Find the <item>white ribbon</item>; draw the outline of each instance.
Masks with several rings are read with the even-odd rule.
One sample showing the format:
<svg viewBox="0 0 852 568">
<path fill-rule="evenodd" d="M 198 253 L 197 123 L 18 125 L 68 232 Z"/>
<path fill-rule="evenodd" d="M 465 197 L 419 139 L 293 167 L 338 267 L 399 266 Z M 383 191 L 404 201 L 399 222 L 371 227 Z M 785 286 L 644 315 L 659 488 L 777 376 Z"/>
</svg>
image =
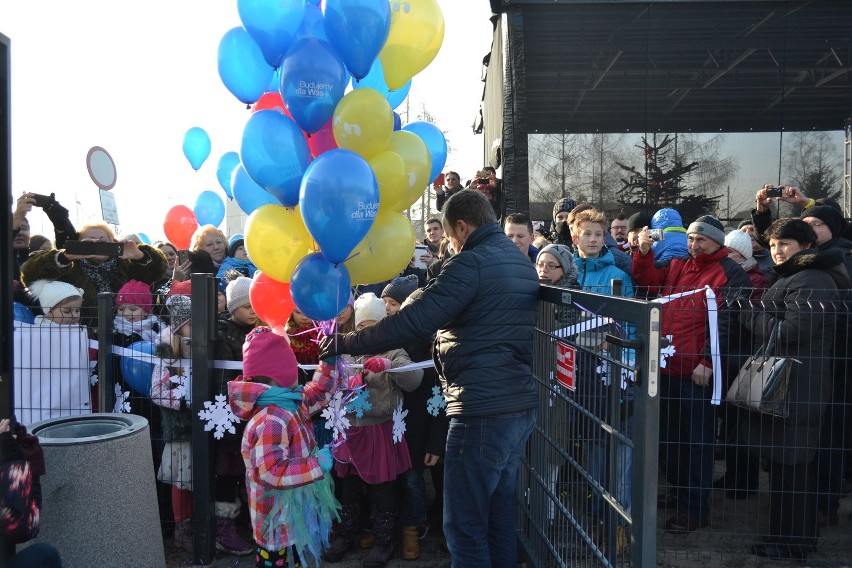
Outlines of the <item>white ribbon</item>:
<svg viewBox="0 0 852 568">
<path fill-rule="evenodd" d="M 671 301 L 699 293 L 703 291 L 705 295 L 708 313 L 708 323 L 710 335 L 710 352 L 713 374 L 713 391 L 710 404 L 717 405 L 721 404 L 722 380 L 722 369 L 719 345 L 718 310 L 715 293 L 708 285 L 703 288 L 675 294 L 655 299 L 657 303 L 665 304 Z"/>
</svg>

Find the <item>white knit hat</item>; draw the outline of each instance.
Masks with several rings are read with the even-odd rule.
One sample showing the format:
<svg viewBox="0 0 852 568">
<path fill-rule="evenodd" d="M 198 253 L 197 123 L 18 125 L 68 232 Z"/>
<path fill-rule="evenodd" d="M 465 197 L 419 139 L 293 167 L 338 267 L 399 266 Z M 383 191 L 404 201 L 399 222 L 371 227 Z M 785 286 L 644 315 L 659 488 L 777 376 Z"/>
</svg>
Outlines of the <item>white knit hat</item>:
<svg viewBox="0 0 852 568">
<path fill-rule="evenodd" d="M 41 279 L 31 283 L 28 287 L 30 291 L 37 299 L 45 314 L 50 310 L 63 301 L 69 298 L 78 297 L 82 298 L 84 292 L 83 290 L 63 281 Z"/>
<path fill-rule="evenodd" d="M 228 283 L 226 290 L 227 306 L 227 310 L 232 314 L 240 307 L 250 303 L 249 295 L 252 279 L 244 276 L 241 276 Z"/>
<path fill-rule="evenodd" d="M 745 259 L 749 259 L 753 257 L 753 252 L 751 238 L 749 235 L 739 230 L 734 230 L 726 235 L 724 244 L 725 246 L 735 250 L 741 254 Z"/>
<path fill-rule="evenodd" d="M 372 293 L 365 293 L 357 298 L 354 303 L 355 318 L 354 322 L 356 327 L 363 321 L 371 320 L 378 322 L 386 316 L 386 310 L 384 301 Z"/>
</svg>

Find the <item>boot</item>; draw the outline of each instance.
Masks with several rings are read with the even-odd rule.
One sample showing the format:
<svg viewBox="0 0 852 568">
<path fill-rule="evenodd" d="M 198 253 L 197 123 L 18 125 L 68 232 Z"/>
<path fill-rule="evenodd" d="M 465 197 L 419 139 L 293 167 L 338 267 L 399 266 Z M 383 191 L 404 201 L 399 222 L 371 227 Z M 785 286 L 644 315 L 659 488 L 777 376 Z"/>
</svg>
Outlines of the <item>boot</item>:
<svg viewBox="0 0 852 568">
<path fill-rule="evenodd" d="M 190 519 L 184 521 L 175 523 L 174 534 L 174 543 L 175 547 L 185 550 L 191 553 L 193 552 L 193 533 Z"/>
<path fill-rule="evenodd" d="M 354 540 L 355 524 L 361 508 L 357 505 L 346 505 L 341 508 L 340 515 L 341 519 L 330 543 L 329 549 L 322 555 L 323 560 L 333 563 L 340 562 L 348 551 L 352 548 Z"/>
<path fill-rule="evenodd" d="M 216 549 L 230 555 L 243 556 L 251 554 L 255 550 L 254 546 L 243 540 L 237 533 L 235 524 L 233 519 L 225 517 L 216 517 Z"/>
<path fill-rule="evenodd" d="M 419 533 L 417 526 L 405 526 L 403 529 L 403 534 L 401 555 L 404 560 L 415 560 L 420 556 Z"/>
<path fill-rule="evenodd" d="M 395 512 L 377 512 L 374 517 L 373 522 L 374 546 L 363 560 L 362 568 L 384 568 L 393 555 L 394 551 L 393 538 L 394 540 L 394 529 L 397 516 Z"/>
</svg>

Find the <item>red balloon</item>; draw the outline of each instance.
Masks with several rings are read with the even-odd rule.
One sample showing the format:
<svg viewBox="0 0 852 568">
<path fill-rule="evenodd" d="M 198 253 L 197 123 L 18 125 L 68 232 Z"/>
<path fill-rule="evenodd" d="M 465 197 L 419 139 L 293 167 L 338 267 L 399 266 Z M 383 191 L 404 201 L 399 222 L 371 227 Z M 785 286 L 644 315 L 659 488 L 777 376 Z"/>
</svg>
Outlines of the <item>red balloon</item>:
<svg viewBox="0 0 852 568">
<path fill-rule="evenodd" d="M 251 111 L 256 112 L 260 110 L 275 110 L 282 113 L 291 118 L 292 117 L 287 109 L 279 92 L 275 91 L 263 93 L 253 107 Z"/>
<path fill-rule="evenodd" d="M 329 119 L 318 131 L 312 134 L 308 135 L 307 140 L 309 148 L 314 159 L 326 151 L 337 148 L 338 146 L 334 137 L 332 125 L 333 119 Z"/>
<path fill-rule="evenodd" d="M 176 205 L 169 210 L 166 215 L 163 226 L 167 239 L 179 249 L 188 249 L 191 241 L 192 236 L 198 227 L 197 219 L 192 209 L 184 205 Z"/>
<path fill-rule="evenodd" d="M 255 276 L 250 287 L 249 296 L 252 307 L 259 317 L 268 325 L 273 328 L 285 325 L 291 314 L 295 305 L 291 297 L 290 284 L 277 281 L 259 271 Z"/>
</svg>

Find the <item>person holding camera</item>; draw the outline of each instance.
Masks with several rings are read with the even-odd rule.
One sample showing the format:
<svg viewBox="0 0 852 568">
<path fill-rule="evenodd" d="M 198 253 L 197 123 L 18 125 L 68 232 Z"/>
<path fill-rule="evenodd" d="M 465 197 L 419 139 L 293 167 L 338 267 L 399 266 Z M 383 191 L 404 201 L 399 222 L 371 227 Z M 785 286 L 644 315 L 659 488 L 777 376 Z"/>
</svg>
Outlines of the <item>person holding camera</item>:
<svg viewBox="0 0 852 568">
<path fill-rule="evenodd" d="M 459 191 L 463 188 L 461 184 L 460 175 L 454 171 L 447 171 L 443 177 L 443 183 L 439 183 L 440 178 L 433 185 L 436 195 L 436 210 L 441 211 L 447 199 Z"/>
<path fill-rule="evenodd" d="M 13 231 L 12 235 L 13 249 L 17 271 L 15 275 L 16 280 L 20 280 L 20 268 L 27 259 L 31 251 L 30 246 L 30 226 L 27 217 L 33 207 L 41 207 L 54 227 L 56 246 L 61 249 L 66 240 L 76 238 L 77 233 L 70 220 L 68 210 L 61 206 L 55 198 L 55 193 L 48 196 L 25 192 L 17 200 L 15 209 L 13 213 L 12 222 Z"/>
<path fill-rule="evenodd" d="M 21 280 L 24 285 L 42 279 L 63 281 L 84 290 L 81 322 L 94 329 L 97 318 L 97 297 L 100 292 L 115 293 L 132 278 L 150 285 L 162 279 L 167 267 L 167 261 L 160 251 L 148 245 L 138 245 L 132 241 L 118 242 L 111 228 L 104 223 L 92 223 L 83 226 L 79 233 L 79 241 L 66 241 L 65 248 L 53 249 L 34 254 L 21 266 Z M 74 248 L 69 250 L 73 242 Z"/>
</svg>

